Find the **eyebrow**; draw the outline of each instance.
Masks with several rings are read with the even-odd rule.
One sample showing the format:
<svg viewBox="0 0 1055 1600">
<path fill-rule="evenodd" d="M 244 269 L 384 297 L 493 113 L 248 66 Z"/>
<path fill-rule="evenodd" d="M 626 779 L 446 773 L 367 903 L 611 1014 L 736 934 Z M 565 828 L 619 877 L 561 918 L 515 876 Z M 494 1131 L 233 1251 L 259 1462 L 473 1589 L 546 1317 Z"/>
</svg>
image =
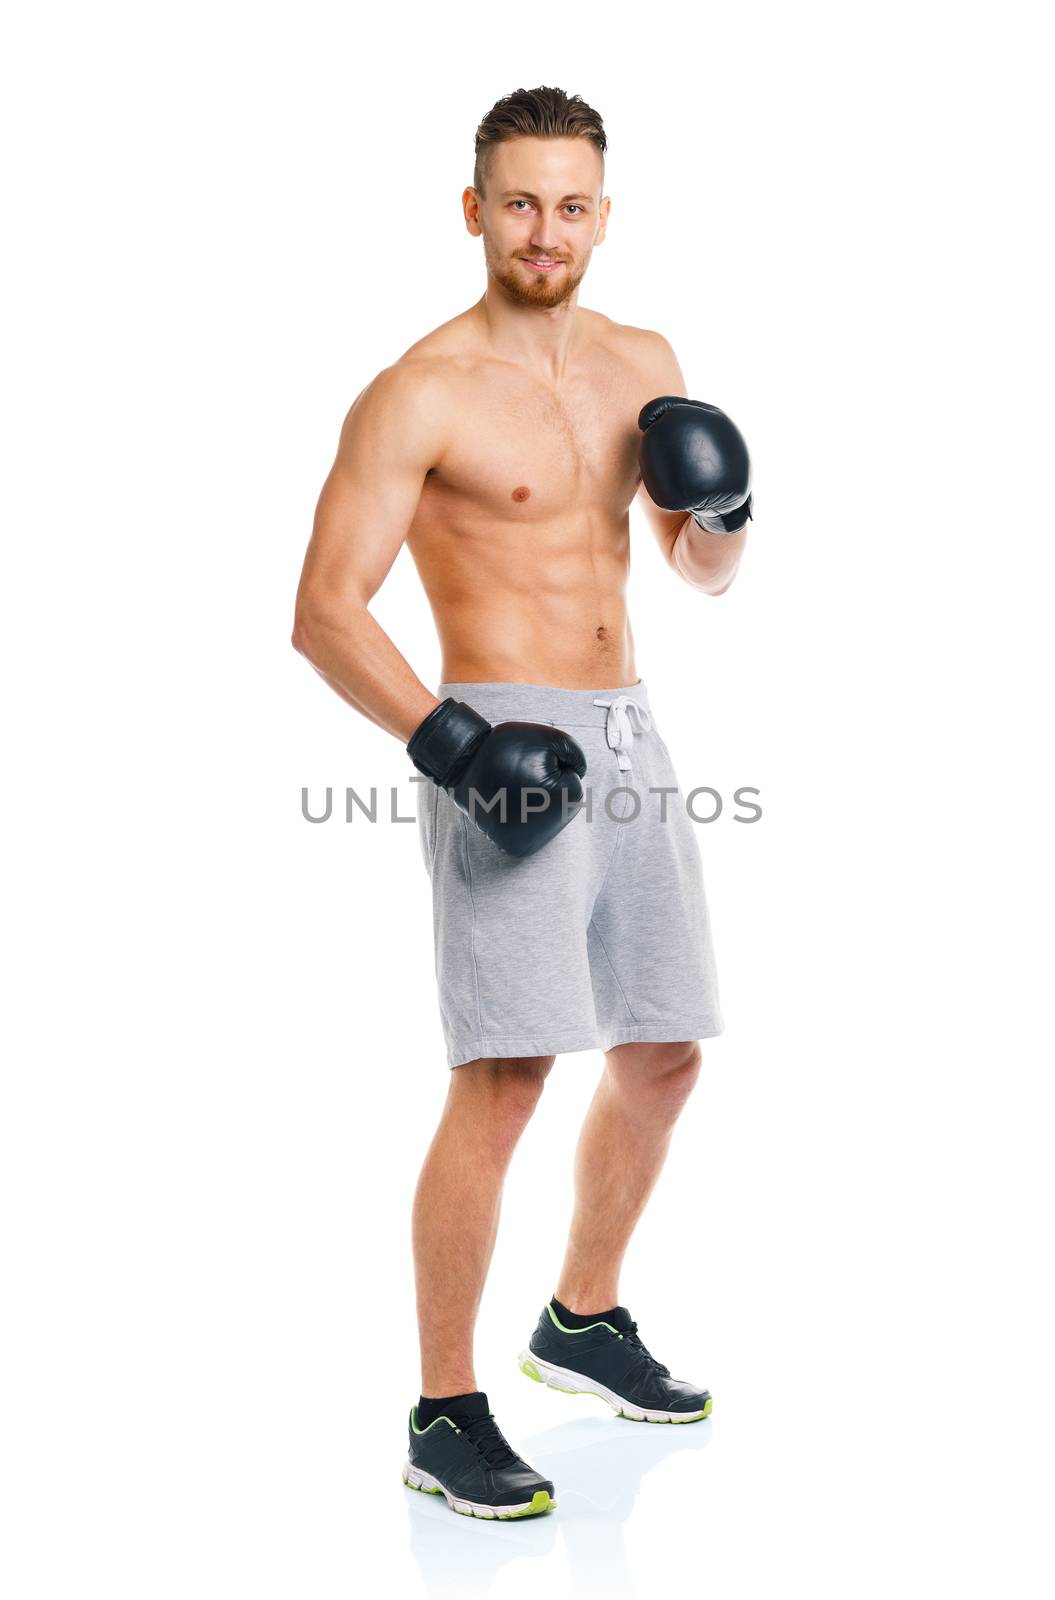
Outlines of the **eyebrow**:
<svg viewBox="0 0 1055 1600">
<path fill-rule="evenodd" d="M 502 192 L 502 198 L 522 197 L 538 201 L 538 196 L 529 191 L 522 189 Z M 592 201 L 593 196 L 581 193 L 563 195 L 561 203 L 570 200 L 579 200 Z"/>
</svg>

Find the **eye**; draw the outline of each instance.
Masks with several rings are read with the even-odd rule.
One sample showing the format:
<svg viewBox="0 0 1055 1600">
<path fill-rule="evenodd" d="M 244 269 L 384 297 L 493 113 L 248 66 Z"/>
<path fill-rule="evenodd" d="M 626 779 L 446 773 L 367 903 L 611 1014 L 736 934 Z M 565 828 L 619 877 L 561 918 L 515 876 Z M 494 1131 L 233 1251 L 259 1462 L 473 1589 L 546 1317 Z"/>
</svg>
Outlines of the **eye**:
<svg viewBox="0 0 1055 1600">
<path fill-rule="evenodd" d="M 525 200 L 519 199 L 510 203 L 514 206 L 526 205 L 529 203 Z"/>
<path fill-rule="evenodd" d="M 572 203 L 566 208 L 570 211 L 575 210 L 573 211 L 582 212 L 583 208 L 582 206 L 576 203 Z"/>
</svg>

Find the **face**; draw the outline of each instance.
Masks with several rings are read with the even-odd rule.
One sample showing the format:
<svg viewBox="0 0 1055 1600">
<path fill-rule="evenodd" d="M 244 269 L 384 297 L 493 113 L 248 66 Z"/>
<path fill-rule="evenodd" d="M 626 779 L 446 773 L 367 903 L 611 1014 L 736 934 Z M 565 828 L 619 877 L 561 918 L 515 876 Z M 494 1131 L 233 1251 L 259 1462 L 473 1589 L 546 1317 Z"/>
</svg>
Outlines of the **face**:
<svg viewBox="0 0 1055 1600">
<path fill-rule="evenodd" d="M 469 187 L 462 197 L 469 233 L 482 234 L 488 273 L 514 302 L 522 305 L 548 308 L 560 305 L 575 292 L 587 268 L 594 246 L 604 239 L 610 200 L 600 195 L 603 178 L 601 156 L 591 141 L 583 137 L 553 138 L 524 137 L 504 142 L 493 150 L 485 197 Z"/>
</svg>

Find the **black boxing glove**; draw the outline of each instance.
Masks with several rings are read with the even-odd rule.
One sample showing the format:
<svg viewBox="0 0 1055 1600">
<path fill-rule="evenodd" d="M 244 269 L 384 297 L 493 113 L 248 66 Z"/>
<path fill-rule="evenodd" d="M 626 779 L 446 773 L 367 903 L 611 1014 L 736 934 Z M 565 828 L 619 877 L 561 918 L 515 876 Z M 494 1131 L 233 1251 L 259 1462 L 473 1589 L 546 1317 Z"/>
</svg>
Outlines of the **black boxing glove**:
<svg viewBox="0 0 1055 1600">
<path fill-rule="evenodd" d="M 522 858 L 539 850 L 571 820 L 583 803 L 581 779 L 586 773 L 586 759 L 580 747 L 570 736 L 551 725 L 511 721 L 493 725 L 467 705 L 447 697 L 423 720 L 405 747 L 418 770 L 448 792 L 462 811 L 504 852 Z"/>
<path fill-rule="evenodd" d="M 649 402 L 639 414 L 639 426 L 644 434 L 640 454 L 641 473 L 646 490 L 660 508 L 690 512 L 699 527 L 711 533 L 733 533 L 741 530 L 751 518 L 751 468 L 746 443 L 733 421 L 719 409 L 707 403 L 664 395 Z"/>
</svg>

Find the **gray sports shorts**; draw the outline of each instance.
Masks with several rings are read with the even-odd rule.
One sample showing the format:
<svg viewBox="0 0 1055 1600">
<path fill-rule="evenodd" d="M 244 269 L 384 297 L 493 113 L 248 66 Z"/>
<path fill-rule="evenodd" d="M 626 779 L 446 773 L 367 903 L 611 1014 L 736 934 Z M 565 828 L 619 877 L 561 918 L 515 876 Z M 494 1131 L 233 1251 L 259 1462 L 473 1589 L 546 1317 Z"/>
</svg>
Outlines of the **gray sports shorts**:
<svg viewBox="0 0 1055 1600">
<path fill-rule="evenodd" d="M 484 1057 L 536 1056 L 610 1047 L 629 1041 L 688 1041 L 717 1036 L 723 1029 L 698 840 L 667 750 L 650 710 L 645 683 L 607 690 L 578 690 L 510 683 L 442 683 L 437 694 L 467 703 L 491 722 L 515 720 L 551 724 L 569 733 L 585 751 L 585 805 L 552 840 L 528 858 L 510 857 L 491 842 L 439 787 L 427 781 L 418 786 L 418 836 L 432 883 L 436 974 L 449 1067 Z"/>
</svg>

